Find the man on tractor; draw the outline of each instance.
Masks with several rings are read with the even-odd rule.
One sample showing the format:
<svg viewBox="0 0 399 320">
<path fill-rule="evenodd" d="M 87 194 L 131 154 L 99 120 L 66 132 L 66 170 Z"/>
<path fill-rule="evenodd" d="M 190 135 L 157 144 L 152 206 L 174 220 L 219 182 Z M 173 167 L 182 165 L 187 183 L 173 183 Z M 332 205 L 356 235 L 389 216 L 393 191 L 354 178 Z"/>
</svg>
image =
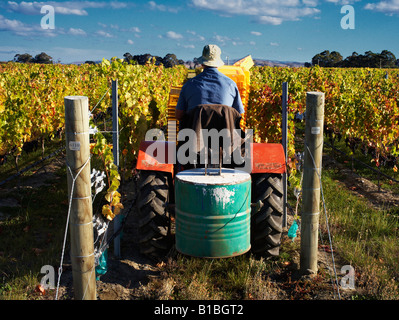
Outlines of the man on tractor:
<svg viewBox="0 0 399 320">
<path fill-rule="evenodd" d="M 180 129 L 190 128 L 196 131 L 197 137 L 202 136 L 202 129 L 215 129 L 219 132 L 226 128 L 230 133 L 229 139 L 234 147 L 232 140 L 233 130 L 240 129 L 240 119 L 245 111 L 237 84 L 230 78 L 218 70 L 225 63 L 220 59 L 221 53 L 220 48 L 216 45 L 209 44 L 204 47 L 202 55 L 199 59 L 204 68 L 203 72 L 186 82 L 181 91 L 176 107 L 176 118 L 179 122 Z M 220 166 L 220 155 L 222 151 L 218 148 L 220 150 L 209 150 L 217 158 Z M 201 142 L 198 142 L 197 153 L 202 149 Z M 217 137 L 215 138 L 219 140 L 219 145 L 223 144 L 222 139 Z"/>
<path fill-rule="evenodd" d="M 212 44 L 204 46 L 202 56 L 198 59 L 204 68 L 203 72 L 188 81 L 182 88 L 176 108 L 176 117 L 179 121 L 183 119 L 183 116 L 191 111 L 196 107 L 200 105 L 214 104 L 230 106 L 237 110 L 239 114 L 244 114 L 244 107 L 236 83 L 228 77 L 216 69 L 224 64 L 220 57 L 221 55 L 221 49 L 216 45 L 210 45 Z"/>
</svg>

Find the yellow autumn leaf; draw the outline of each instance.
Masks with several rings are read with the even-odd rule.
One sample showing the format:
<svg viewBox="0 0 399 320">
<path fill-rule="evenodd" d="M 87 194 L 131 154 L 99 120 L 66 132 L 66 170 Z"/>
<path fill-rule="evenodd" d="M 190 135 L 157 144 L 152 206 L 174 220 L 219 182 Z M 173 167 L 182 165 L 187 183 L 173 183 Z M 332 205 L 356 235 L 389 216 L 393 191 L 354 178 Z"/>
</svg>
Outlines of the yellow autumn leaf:
<svg viewBox="0 0 399 320">
<path fill-rule="evenodd" d="M 112 200 L 114 197 L 118 197 L 120 199 L 121 196 L 119 192 L 115 191 L 111 191 L 113 192 L 110 192 L 105 195 L 105 199 L 109 202 L 112 202 Z"/>
<path fill-rule="evenodd" d="M 102 213 L 105 218 L 111 221 L 115 216 L 111 209 L 112 208 L 108 205 L 104 205 L 102 208 Z"/>
<path fill-rule="evenodd" d="M 124 208 L 122 204 L 121 203 L 117 203 L 114 208 L 114 215 L 119 215 L 121 210 Z"/>
<path fill-rule="evenodd" d="M 113 206 L 113 207 L 119 204 L 120 202 L 120 197 L 116 195 L 114 195 L 112 199 L 111 206 Z"/>
</svg>

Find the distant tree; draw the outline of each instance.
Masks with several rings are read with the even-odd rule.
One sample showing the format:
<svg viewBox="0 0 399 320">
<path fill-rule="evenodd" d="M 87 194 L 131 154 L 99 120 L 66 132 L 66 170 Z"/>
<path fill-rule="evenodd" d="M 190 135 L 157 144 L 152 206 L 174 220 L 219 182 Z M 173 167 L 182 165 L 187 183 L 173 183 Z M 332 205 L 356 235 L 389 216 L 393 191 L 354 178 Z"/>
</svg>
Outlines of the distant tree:
<svg viewBox="0 0 399 320">
<path fill-rule="evenodd" d="M 52 57 L 43 52 L 35 56 L 35 58 L 33 60 L 34 63 L 43 64 L 53 64 Z"/>
<path fill-rule="evenodd" d="M 126 53 L 122 56 L 124 56 L 124 61 L 128 63 L 132 60 L 133 60 L 133 56 L 129 53 Z"/>
<path fill-rule="evenodd" d="M 137 64 L 141 65 L 145 65 L 152 57 L 152 55 L 148 54 L 144 54 L 142 55 L 134 55 L 132 58 L 132 60 L 137 62 Z"/>
<path fill-rule="evenodd" d="M 152 59 L 155 59 L 155 65 L 159 66 L 159 65 L 163 64 L 163 58 L 158 56 L 153 56 Z"/>
<path fill-rule="evenodd" d="M 380 66 L 383 67 L 388 68 L 392 68 L 396 67 L 396 62 L 397 60 L 394 54 L 391 52 L 387 50 L 383 50 L 379 55 L 380 62 Z"/>
<path fill-rule="evenodd" d="M 361 67 L 380 68 L 393 68 L 399 66 L 398 61 L 393 53 L 387 50 L 384 50 L 380 53 L 375 53 L 371 51 L 367 51 L 362 55 L 354 52 L 349 56 L 343 59 L 340 53 L 334 51 L 330 53 L 328 50 L 326 50 L 312 57 L 312 65 L 319 65 L 322 67 L 347 67 L 356 68 Z"/>
<path fill-rule="evenodd" d="M 30 54 L 26 53 L 24 54 L 16 54 L 14 57 L 13 61 L 19 63 L 26 63 L 33 62 L 33 58 Z"/>
<path fill-rule="evenodd" d="M 89 64 L 94 65 L 97 63 L 93 61 L 88 60 L 90 61 L 85 61 L 84 64 Z"/>
<path fill-rule="evenodd" d="M 167 54 L 162 60 L 163 65 L 167 68 L 173 67 L 180 63 L 179 62 L 178 59 L 177 59 L 175 54 Z"/>
<path fill-rule="evenodd" d="M 123 55 L 124 57 L 124 61 L 128 63 L 138 64 L 140 65 L 144 65 L 149 62 L 151 63 L 154 62 L 156 66 L 157 65 L 163 65 L 167 68 L 172 67 L 179 64 L 184 64 L 184 60 L 178 60 L 175 54 L 168 54 L 163 58 L 158 56 L 154 56 L 150 54 L 134 55 L 134 56 L 128 52 Z"/>
<path fill-rule="evenodd" d="M 337 51 L 333 51 L 332 53 L 331 51 L 329 58 L 330 62 L 328 63 L 332 64 L 329 66 L 333 67 L 337 66 L 341 63 L 343 59 L 342 55 L 338 52 Z"/>
<path fill-rule="evenodd" d="M 324 51 L 316 55 L 312 58 L 312 65 L 318 65 L 322 67 L 334 67 L 338 65 L 342 60 L 342 55 L 338 52 L 334 51 L 330 53 L 329 49 Z"/>
<path fill-rule="evenodd" d="M 358 67 L 361 65 L 361 61 L 360 60 L 359 55 L 357 52 L 353 52 L 351 56 L 346 57 L 344 61 L 341 64 L 342 67 Z"/>
</svg>

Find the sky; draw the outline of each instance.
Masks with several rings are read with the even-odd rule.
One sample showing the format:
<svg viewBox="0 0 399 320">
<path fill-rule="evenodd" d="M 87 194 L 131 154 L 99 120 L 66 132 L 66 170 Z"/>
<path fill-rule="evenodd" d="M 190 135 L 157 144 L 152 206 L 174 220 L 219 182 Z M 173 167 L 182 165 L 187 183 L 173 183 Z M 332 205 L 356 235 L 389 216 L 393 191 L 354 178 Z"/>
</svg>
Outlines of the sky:
<svg viewBox="0 0 399 320">
<path fill-rule="evenodd" d="M 250 55 L 256 59 L 284 61 L 310 62 L 313 56 L 325 50 L 338 51 L 344 58 L 355 52 L 362 54 L 369 50 L 377 53 L 388 49 L 399 59 L 399 0 L 195 0 L 139 1 L 0 1 L 0 61 L 11 61 L 16 54 L 28 53 L 33 56 L 43 52 L 51 56 L 55 62 L 68 63 L 91 60 L 95 61 L 117 57 L 122 58 L 126 52 L 133 55 L 146 53 L 162 57 L 169 53 L 175 54 L 178 59 L 192 60 L 201 56 L 203 47 L 207 44 L 216 44 L 222 49 L 222 59 L 228 62 Z"/>
</svg>

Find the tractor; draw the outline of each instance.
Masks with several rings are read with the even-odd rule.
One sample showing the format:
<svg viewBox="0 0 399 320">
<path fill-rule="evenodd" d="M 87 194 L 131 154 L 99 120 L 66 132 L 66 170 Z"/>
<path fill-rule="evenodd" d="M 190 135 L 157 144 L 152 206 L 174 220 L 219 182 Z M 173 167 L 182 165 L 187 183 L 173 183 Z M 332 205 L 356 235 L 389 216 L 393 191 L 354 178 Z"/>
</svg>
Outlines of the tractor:
<svg viewBox="0 0 399 320">
<path fill-rule="evenodd" d="M 177 223 L 176 210 L 176 198 L 180 195 L 175 193 L 176 177 L 184 172 L 188 175 L 199 169 L 187 168 L 176 163 L 175 156 L 170 154 L 161 160 L 154 156 L 154 146 L 162 147 L 166 150 L 176 150 L 178 129 L 178 122 L 175 117 L 175 107 L 177 103 L 181 87 L 172 87 L 170 92 L 168 106 L 168 140 L 154 141 L 141 141 L 136 168 L 138 173 L 136 208 L 136 221 L 138 229 L 138 240 L 141 253 L 156 260 L 164 259 L 176 243 L 179 230 L 175 227 Z M 248 173 L 250 177 L 250 249 L 255 255 L 264 256 L 278 256 L 283 226 L 283 209 L 284 205 L 283 188 L 283 175 L 286 171 L 285 153 L 282 144 L 274 143 L 254 143 L 250 142 L 250 168 Z M 245 129 L 245 123 L 250 85 L 250 69 L 254 64 L 250 55 L 232 65 L 225 65 L 217 69 L 235 81 L 240 92 L 245 111 L 240 120 L 240 126 Z M 222 165 L 222 160 L 219 164 L 219 174 L 223 174 Z M 230 170 L 240 170 L 239 166 Z M 195 197 L 201 199 L 202 195 L 200 194 Z M 207 173 L 207 166 L 205 166 L 205 176 Z M 196 203 L 190 204 L 195 207 Z M 186 201 L 195 201 L 190 199 Z"/>
</svg>

